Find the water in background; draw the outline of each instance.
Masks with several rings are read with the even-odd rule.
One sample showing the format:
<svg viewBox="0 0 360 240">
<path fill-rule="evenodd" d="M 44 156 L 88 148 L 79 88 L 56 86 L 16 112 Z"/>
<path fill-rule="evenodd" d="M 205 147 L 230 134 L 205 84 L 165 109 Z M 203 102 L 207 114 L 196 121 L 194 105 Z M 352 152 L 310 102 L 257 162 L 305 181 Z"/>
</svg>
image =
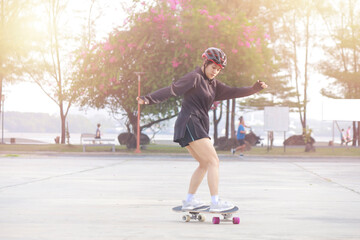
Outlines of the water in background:
<svg viewBox="0 0 360 240">
<path fill-rule="evenodd" d="M 61 135 L 57 133 L 19 133 L 5 132 L 4 135 L 5 143 L 10 143 L 10 138 L 15 138 L 17 143 L 28 143 L 35 144 L 33 143 L 44 144 L 55 143 L 55 137 Z M 173 135 L 157 134 L 152 141 L 152 142 L 160 144 L 178 144 L 173 142 Z M 80 144 L 80 139 L 81 133 L 70 133 L 70 144 Z M 120 145 L 117 139 L 118 134 L 114 133 L 104 133 L 101 138 L 107 138 L 114 139 L 116 145 Z M 274 146 L 283 146 L 284 137 L 275 135 Z M 314 137 L 318 143 L 322 142 L 327 144 L 333 137 Z M 267 141 L 266 136 L 261 136 L 262 140 L 260 144 L 260 147 L 262 143 L 265 147 L 267 145 Z M 38 142 L 26 141 L 21 141 L 21 139 L 28 139 L 37 141 Z M 340 143 L 340 139 L 335 137 L 335 143 Z M 290 136 L 285 136 L 288 137 Z"/>
</svg>

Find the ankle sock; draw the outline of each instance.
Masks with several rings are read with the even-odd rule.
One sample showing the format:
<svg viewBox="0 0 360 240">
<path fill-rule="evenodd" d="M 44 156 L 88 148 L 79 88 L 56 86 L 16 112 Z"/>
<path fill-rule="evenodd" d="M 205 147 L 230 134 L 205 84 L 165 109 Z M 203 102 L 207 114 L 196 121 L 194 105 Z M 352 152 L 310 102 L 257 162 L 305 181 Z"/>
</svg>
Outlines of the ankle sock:
<svg viewBox="0 0 360 240">
<path fill-rule="evenodd" d="M 211 200 L 212 204 L 217 204 L 219 201 L 219 196 L 217 195 L 213 195 L 215 196 L 211 196 Z"/>
<path fill-rule="evenodd" d="M 192 194 L 188 193 L 186 199 L 187 202 L 191 201 L 192 199 L 193 201 L 194 195 L 195 194 Z"/>
</svg>

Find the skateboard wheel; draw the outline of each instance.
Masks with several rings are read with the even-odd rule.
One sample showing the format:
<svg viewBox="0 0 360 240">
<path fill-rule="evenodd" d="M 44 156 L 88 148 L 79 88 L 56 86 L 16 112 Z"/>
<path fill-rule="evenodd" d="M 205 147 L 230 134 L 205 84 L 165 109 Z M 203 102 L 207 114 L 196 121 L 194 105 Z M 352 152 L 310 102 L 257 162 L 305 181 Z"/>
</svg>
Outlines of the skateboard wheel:
<svg viewBox="0 0 360 240">
<path fill-rule="evenodd" d="M 191 218 L 190 217 L 189 215 L 184 215 L 182 218 L 183 221 L 185 222 L 189 222 Z"/>
<path fill-rule="evenodd" d="M 239 224 L 240 222 L 240 218 L 238 217 L 233 217 L 233 224 Z"/>
<path fill-rule="evenodd" d="M 218 217 L 213 217 L 212 219 L 212 223 L 215 224 L 219 224 L 220 222 L 220 218 Z"/>
<path fill-rule="evenodd" d="M 203 222 L 205 221 L 205 216 L 203 215 L 198 215 L 198 221 Z"/>
</svg>

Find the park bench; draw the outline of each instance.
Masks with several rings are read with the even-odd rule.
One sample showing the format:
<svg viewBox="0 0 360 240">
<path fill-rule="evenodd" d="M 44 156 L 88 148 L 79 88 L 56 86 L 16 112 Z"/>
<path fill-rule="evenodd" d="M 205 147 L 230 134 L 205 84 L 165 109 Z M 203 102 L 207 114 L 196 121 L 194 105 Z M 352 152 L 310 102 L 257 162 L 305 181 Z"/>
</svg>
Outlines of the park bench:
<svg viewBox="0 0 360 240">
<path fill-rule="evenodd" d="M 112 148 L 112 152 L 115 152 L 115 139 L 107 138 L 95 138 L 95 134 L 87 133 L 82 133 L 80 137 L 80 143 L 82 144 L 83 148 L 83 152 L 86 152 L 86 147 L 106 146 L 111 146 Z"/>
</svg>

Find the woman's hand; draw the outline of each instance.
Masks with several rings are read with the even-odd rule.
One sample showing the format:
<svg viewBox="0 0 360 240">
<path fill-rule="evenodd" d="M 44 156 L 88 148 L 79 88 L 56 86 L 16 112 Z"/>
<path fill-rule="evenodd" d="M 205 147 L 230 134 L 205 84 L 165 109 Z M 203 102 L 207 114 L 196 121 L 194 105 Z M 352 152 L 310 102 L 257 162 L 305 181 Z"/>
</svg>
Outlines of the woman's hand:
<svg viewBox="0 0 360 240">
<path fill-rule="evenodd" d="M 137 103 L 141 105 L 144 104 L 149 104 L 141 98 L 139 97 L 138 97 L 135 99 L 139 102 Z"/>
<path fill-rule="evenodd" d="M 261 84 L 259 85 L 264 89 L 268 87 L 268 86 L 265 82 L 258 80 L 256 81 Z"/>
<path fill-rule="evenodd" d="M 263 89 L 267 88 L 268 86 L 269 85 L 265 84 L 266 83 L 259 80 L 257 80 L 252 87 L 256 92 L 261 91 Z"/>
</svg>

